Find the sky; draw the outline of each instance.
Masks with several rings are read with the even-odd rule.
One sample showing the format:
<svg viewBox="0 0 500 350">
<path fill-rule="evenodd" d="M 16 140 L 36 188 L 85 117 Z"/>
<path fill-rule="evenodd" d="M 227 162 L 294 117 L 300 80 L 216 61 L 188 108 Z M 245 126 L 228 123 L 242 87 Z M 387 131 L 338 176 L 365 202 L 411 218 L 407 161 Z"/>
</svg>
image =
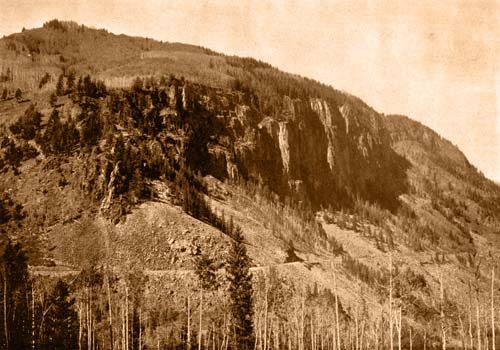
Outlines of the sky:
<svg viewBox="0 0 500 350">
<path fill-rule="evenodd" d="M 500 0 L 383 1 L 259 0 L 211 0 L 152 0 L 148 1 L 134 0 L 0 0 L 0 35 L 18 32 L 24 27 L 29 28 L 41 26 L 45 21 L 56 18 L 107 29 L 111 32 L 150 37 L 160 40 L 196 44 L 227 54 L 253 57 L 267 62 L 285 71 L 313 78 L 358 96 L 381 113 L 406 115 L 432 128 L 458 146 L 473 164 L 489 178 L 500 181 Z"/>
</svg>

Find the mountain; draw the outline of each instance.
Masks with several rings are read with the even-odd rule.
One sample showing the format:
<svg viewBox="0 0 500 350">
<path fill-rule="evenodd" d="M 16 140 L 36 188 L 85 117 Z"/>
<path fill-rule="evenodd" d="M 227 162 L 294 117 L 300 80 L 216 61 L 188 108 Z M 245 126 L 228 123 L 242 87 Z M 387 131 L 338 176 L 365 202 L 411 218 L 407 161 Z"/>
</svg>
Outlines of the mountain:
<svg viewBox="0 0 500 350">
<path fill-rule="evenodd" d="M 148 277 L 130 317 L 138 317 L 137 309 L 155 322 L 144 324 L 144 346 L 173 346 L 185 339 L 185 298 L 198 288 L 194 271 L 197 257 L 207 255 L 215 263 L 222 286 L 225 259 L 236 227 L 241 227 L 252 263 L 256 338 L 261 348 L 288 343 L 295 348 L 318 348 L 343 336 L 341 347 L 372 348 L 389 344 L 387 327 L 390 294 L 395 334 L 400 309 L 404 347 L 438 346 L 445 338 L 453 348 L 463 341 L 491 342 L 489 280 L 500 243 L 500 187 L 476 170 L 458 148 L 427 127 L 405 116 L 381 114 L 354 96 L 309 79 L 286 73 L 255 59 L 226 56 L 201 47 L 112 34 L 73 23 L 53 20 L 38 28 L 7 36 L 0 40 L 0 122 L 2 126 L 0 162 L 2 196 L 0 227 L 11 240 L 22 243 L 40 296 L 57 277 L 70 280 L 91 268 L 101 272 L 108 284 L 94 306 L 85 301 L 82 287 L 73 291 L 80 305 L 89 305 L 99 317 L 94 331 L 81 327 L 100 341 L 106 339 L 104 312 L 124 301 L 123 285 L 133 287 L 132 271 Z M 223 286 L 209 296 L 202 335 L 214 344 L 227 338 Z M 337 302 L 340 306 L 339 331 L 331 331 L 334 317 Z M 109 293 L 109 272 L 116 276 L 112 297 Z"/>
</svg>

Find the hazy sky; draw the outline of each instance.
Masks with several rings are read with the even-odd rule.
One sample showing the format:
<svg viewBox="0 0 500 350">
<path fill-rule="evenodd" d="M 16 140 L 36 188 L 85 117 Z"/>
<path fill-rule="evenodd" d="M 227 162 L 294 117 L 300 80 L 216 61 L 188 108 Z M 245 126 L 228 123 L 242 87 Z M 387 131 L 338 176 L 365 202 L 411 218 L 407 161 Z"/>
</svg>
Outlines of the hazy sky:
<svg viewBox="0 0 500 350">
<path fill-rule="evenodd" d="M 74 1 L 68 0 L 0 0 L 0 35 L 19 32 L 23 26 L 27 28 L 35 27 L 52 18 L 73 20 L 83 24 L 106 28 L 112 32 L 146 36 L 161 40 L 183 42 L 201 45 L 224 53 L 255 57 L 268 62 L 283 70 L 314 78 L 360 97 L 380 112 L 405 114 L 426 124 L 459 146 L 473 163 L 489 177 L 500 181 L 500 0 L 441 1 L 277 1 L 240 1 L 167 0 L 163 1 L 101 0 Z"/>
</svg>

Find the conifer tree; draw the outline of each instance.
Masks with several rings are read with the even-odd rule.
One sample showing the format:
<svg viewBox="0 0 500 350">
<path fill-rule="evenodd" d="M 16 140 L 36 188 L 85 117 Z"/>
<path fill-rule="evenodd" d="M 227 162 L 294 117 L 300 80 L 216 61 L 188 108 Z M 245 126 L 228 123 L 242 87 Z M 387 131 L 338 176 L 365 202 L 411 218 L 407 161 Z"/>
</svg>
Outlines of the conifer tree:
<svg viewBox="0 0 500 350">
<path fill-rule="evenodd" d="M 101 124 L 99 116 L 95 114 L 91 114 L 83 121 L 80 133 L 80 141 L 82 145 L 88 146 L 92 146 L 96 145 L 99 140 L 101 136 Z"/>
<path fill-rule="evenodd" d="M 43 133 L 42 147 L 45 152 L 57 152 L 58 146 L 58 139 L 61 133 L 60 134 L 61 127 L 61 123 L 59 114 L 58 110 L 54 108 L 49 117 L 44 134 Z"/>
<path fill-rule="evenodd" d="M 15 123 L 11 124 L 10 128 L 11 132 L 17 135 L 26 140 L 33 139 L 40 128 L 42 117 L 41 113 L 37 110 L 32 103 L 29 108 L 25 112 L 23 116 Z"/>
<path fill-rule="evenodd" d="M 78 321 L 77 314 L 75 310 L 75 300 L 71 297 L 69 287 L 64 281 L 59 280 L 55 286 L 49 298 L 49 302 L 50 308 L 46 316 L 44 344 L 44 349 L 59 350 L 71 350 L 79 348 L 77 340 L 78 334 Z"/>
<path fill-rule="evenodd" d="M 54 93 L 52 93 L 49 98 L 49 102 L 51 106 L 51 107 L 55 108 L 57 104 L 57 95 Z"/>
<path fill-rule="evenodd" d="M 56 94 L 57 96 L 61 96 L 64 95 L 64 78 L 63 74 L 61 74 L 58 79 L 56 86 Z"/>
<path fill-rule="evenodd" d="M 67 77 L 66 92 L 68 93 L 72 92 L 74 87 L 75 79 L 75 74 L 72 70 Z"/>
<path fill-rule="evenodd" d="M 15 98 L 18 100 L 22 99 L 22 90 L 19 88 L 17 88 L 15 92 Z"/>
<path fill-rule="evenodd" d="M 0 308 L 0 340 L 1 348 L 6 350 L 15 349 L 27 349 L 31 341 L 31 334 L 29 314 L 29 300 L 31 296 L 29 292 L 29 280 L 27 266 L 27 259 L 19 244 L 14 244 L 5 235 L 0 242 L 1 249 L 0 264 L 0 298 L 2 305 Z"/>
<path fill-rule="evenodd" d="M 214 263 L 212 259 L 207 255 L 202 253 L 195 258 L 195 271 L 197 275 L 200 282 L 200 286 L 205 290 L 210 290 L 215 288 L 218 286 L 216 278 Z"/>
<path fill-rule="evenodd" d="M 254 348 L 253 321 L 252 322 L 253 310 L 252 287 L 251 273 L 249 272 L 250 262 L 243 240 L 241 228 L 235 227 L 233 234 L 233 240 L 226 264 L 229 282 L 230 308 L 232 319 L 233 349 L 249 350 Z"/>
</svg>

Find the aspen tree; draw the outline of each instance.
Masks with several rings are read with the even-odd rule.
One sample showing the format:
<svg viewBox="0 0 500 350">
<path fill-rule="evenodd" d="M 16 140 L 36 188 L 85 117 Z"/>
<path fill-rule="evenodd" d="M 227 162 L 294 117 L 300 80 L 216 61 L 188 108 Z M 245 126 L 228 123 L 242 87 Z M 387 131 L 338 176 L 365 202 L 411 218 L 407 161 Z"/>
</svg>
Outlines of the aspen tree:
<svg viewBox="0 0 500 350">
<path fill-rule="evenodd" d="M 304 310 L 305 308 L 305 297 L 302 297 L 301 312 L 301 321 L 300 340 L 300 349 L 303 350 L 304 350 L 304 346 L 305 320 Z"/>
<path fill-rule="evenodd" d="M 413 346 L 412 331 L 412 327 L 409 327 L 409 335 L 410 349 L 408 350 L 413 350 Z"/>
<path fill-rule="evenodd" d="M 195 259 L 195 270 L 198 277 L 200 292 L 199 319 L 198 350 L 201 350 L 202 346 L 203 319 L 203 298 L 204 290 L 210 290 L 217 289 L 218 285 L 216 278 L 215 272 L 215 268 L 211 259 L 205 254 L 201 254 L 200 256 Z M 209 341 L 209 337 L 207 340 Z"/>
<path fill-rule="evenodd" d="M 379 333 L 379 329 L 380 325 L 379 324 L 379 320 L 377 320 L 374 327 L 374 337 L 375 349 L 378 350 L 379 348 L 379 341 L 380 341 L 378 333 Z M 381 319 L 383 316 L 383 307 L 381 310 Z"/>
<path fill-rule="evenodd" d="M 128 297 L 129 299 L 128 292 L 128 287 L 126 283 L 125 285 L 125 326 L 126 332 L 125 336 L 126 342 L 126 350 L 129 350 L 129 346 L 130 342 L 129 337 L 129 314 Z"/>
<path fill-rule="evenodd" d="M 440 272 L 440 276 L 439 280 L 440 286 L 440 321 L 441 325 L 442 341 L 442 350 L 446 350 L 446 332 L 445 325 L 444 304 L 444 288 L 442 280 L 442 272 Z"/>
<path fill-rule="evenodd" d="M 90 300 L 90 296 L 89 287 L 87 287 L 87 297 L 86 310 L 87 314 L 86 316 L 86 320 L 87 326 L 86 324 L 87 332 L 87 349 L 90 350 L 91 350 L 91 343 L 92 345 L 91 338 L 91 326 L 90 321 L 91 323 L 90 312 L 90 305 L 91 301 Z"/>
<path fill-rule="evenodd" d="M 123 303 L 121 310 L 122 322 L 122 349 L 125 350 L 126 350 L 127 346 L 126 331 L 126 322 L 125 313 L 124 300 Z"/>
<path fill-rule="evenodd" d="M 201 350 L 202 344 L 202 324 L 203 306 L 203 288 L 200 288 L 200 295 L 199 314 L 199 325 L 198 344 L 198 350 Z"/>
<path fill-rule="evenodd" d="M 310 324 L 310 328 L 311 328 L 310 332 L 311 340 L 311 349 L 314 350 L 315 350 L 315 336 L 313 320 L 314 316 L 313 311 L 311 311 Z"/>
<path fill-rule="evenodd" d="M 355 320 L 355 346 L 356 350 L 359 350 L 359 303 L 356 303 Z"/>
<path fill-rule="evenodd" d="M 31 283 L 31 288 L 32 314 L 32 350 L 35 350 L 35 302 L 34 293 L 33 280 Z"/>
<path fill-rule="evenodd" d="M 276 318 L 275 327 L 275 349 L 278 350 L 279 350 L 280 346 L 279 335 L 279 322 Z"/>
<path fill-rule="evenodd" d="M 479 289 L 477 286 L 476 293 L 476 323 L 477 343 L 477 349 L 480 350 L 481 350 L 481 335 L 480 318 L 480 314 L 479 295 Z"/>
<path fill-rule="evenodd" d="M 267 333 L 268 313 L 268 285 L 266 277 L 264 280 L 265 286 L 265 292 L 264 321 L 263 349 L 263 350 L 267 350 Z"/>
<path fill-rule="evenodd" d="M 212 343 L 212 350 L 216 350 L 216 336 L 215 327 L 213 323 L 212 324 L 212 332 L 213 336 Z"/>
<path fill-rule="evenodd" d="M 335 303 L 335 315 L 336 333 L 336 337 L 335 335 L 336 341 L 336 349 L 339 350 L 341 349 L 340 334 L 339 318 L 338 309 L 338 294 L 336 276 L 335 269 L 332 262 L 332 267 L 334 283 Z"/>
<path fill-rule="evenodd" d="M 468 313 L 469 318 L 468 323 L 469 321 L 468 327 L 469 325 L 468 329 L 470 344 L 470 349 L 472 350 L 474 347 L 474 343 L 472 327 L 472 290 L 471 285 L 469 280 L 469 289 L 468 296 L 469 298 Z"/>
<path fill-rule="evenodd" d="M 489 349 L 488 329 L 488 322 L 487 317 L 485 317 L 484 324 L 484 330 L 483 335 L 484 333 L 484 348 L 487 350 Z"/>
<path fill-rule="evenodd" d="M 105 281 L 107 297 L 108 309 L 108 317 L 109 327 L 110 345 L 110 349 L 113 350 L 114 347 L 113 334 L 112 309 L 111 296 L 111 294 L 109 282 L 109 271 L 108 269 L 105 275 Z"/>
<path fill-rule="evenodd" d="M 78 304 L 79 325 L 78 345 L 78 349 L 80 350 L 82 349 L 82 345 L 83 327 L 83 307 L 81 304 L 81 300 Z"/>
<path fill-rule="evenodd" d="M 4 269 L 2 278 L 3 280 L 3 315 L 5 339 L 5 343 L 7 350 L 9 347 L 9 330 L 8 323 L 7 304 L 7 289 L 8 291 L 7 284 L 8 284 L 7 279 L 7 271 L 5 267 Z"/>
<path fill-rule="evenodd" d="M 110 272 L 109 263 L 106 263 L 106 269 L 104 277 L 104 280 L 106 288 L 108 308 L 109 335 L 110 339 L 110 350 L 114 350 L 113 328 L 112 313 L 112 309 L 111 294 L 109 278 L 110 278 Z M 109 231 L 107 224 L 104 231 L 105 247 L 106 261 L 109 262 L 110 258 Z"/>
<path fill-rule="evenodd" d="M 191 350 L 191 336 L 190 313 L 190 294 L 188 294 L 187 299 L 187 337 L 186 342 L 187 340 L 187 349 L 190 350 Z"/>
<path fill-rule="evenodd" d="M 396 320 L 396 326 L 398 334 L 398 350 L 401 350 L 401 346 L 402 346 L 401 342 L 402 324 L 402 308 L 400 305 L 399 308 Z"/>
<path fill-rule="evenodd" d="M 496 350 L 496 343 L 495 345 L 496 340 L 495 335 L 495 316 L 494 295 L 494 284 L 495 276 L 494 265 L 491 270 L 491 319 L 492 339 L 492 350 Z"/>
<path fill-rule="evenodd" d="M 393 286 L 392 273 L 392 254 L 390 251 L 389 258 L 389 330 L 390 346 L 390 350 L 393 350 L 393 328 L 392 309 L 392 290 Z"/>
<path fill-rule="evenodd" d="M 460 313 L 458 313 L 458 321 L 460 329 L 459 328 L 460 337 L 461 335 L 462 349 L 464 349 L 465 350 L 466 346 L 465 335 L 465 331 L 463 322 L 462 317 Z"/>
<path fill-rule="evenodd" d="M 475 281 L 476 297 L 476 326 L 477 346 L 477 350 L 481 350 L 481 335 L 480 316 L 480 304 L 479 295 L 480 291 L 479 286 L 479 280 L 481 276 L 480 269 L 480 267 L 481 261 L 478 261 L 476 265 L 475 277 L 476 283 Z"/>
</svg>

